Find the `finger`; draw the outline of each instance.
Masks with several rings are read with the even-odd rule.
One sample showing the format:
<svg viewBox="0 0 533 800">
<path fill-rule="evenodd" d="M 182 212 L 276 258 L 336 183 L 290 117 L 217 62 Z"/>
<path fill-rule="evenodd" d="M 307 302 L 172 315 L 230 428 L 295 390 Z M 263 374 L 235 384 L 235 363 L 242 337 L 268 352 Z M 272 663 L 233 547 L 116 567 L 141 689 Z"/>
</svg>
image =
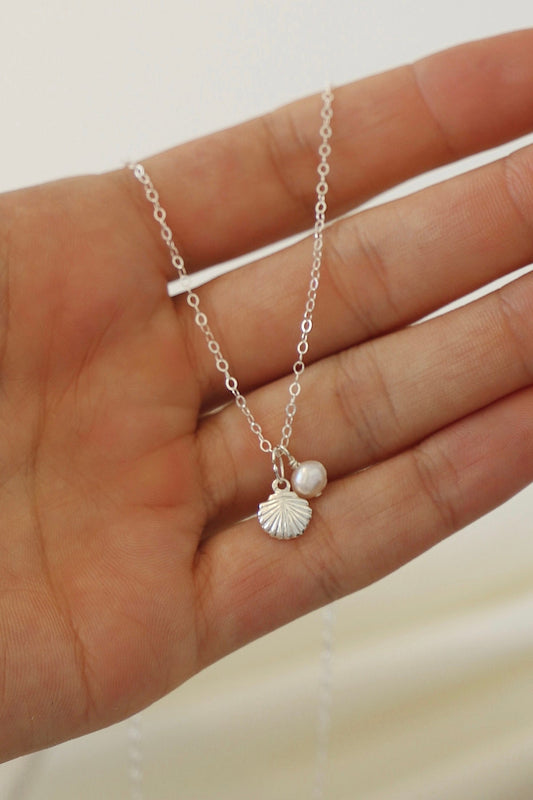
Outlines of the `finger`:
<svg viewBox="0 0 533 800">
<path fill-rule="evenodd" d="M 512 496 L 533 479 L 533 391 L 531 387 L 459 421 L 410 450 L 357 475 L 334 483 L 316 504 L 312 523 L 302 538 L 288 543 L 270 540 L 259 528 L 256 520 L 249 520 L 204 543 L 198 552 L 196 574 L 201 621 L 199 657 L 202 667 L 257 637 L 332 600 L 355 591 L 385 575 Z"/>
<path fill-rule="evenodd" d="M 414 67 L 406 66 L 336 89 L 331 164 L 330 212 L 338 215 L 392 185 L 437 166 L 517 137 L 533 126 L 533 30 L 513 33 L 456 47 L 419 61 Z M 190 271 L 243 253 L 312 226 L 315 195 L 320 100 L 315 96 L 291 104 L 273 113 L 181 146 L 144 161 L 160 196 L 176 241 Z M 168 266 L 168 258 L 145 200 L 128 170 L 114 174 L 136 210 L 133 225 L 141 221 L 146 234 L 158 243 L 157 255 Z"/>
<path fill-rule="evenodd" d="M 298 460 L 317 459 L 323 462 L 332 478 L 340 477 L 382 460 L 413 445 L 456 420 L 531 384 L 533 373 L 533 274 L 529 274 L 488 296 L 452 312 L 344 352 L 313 365 L 304 376 L 290 448 Z M 258 501 L 264 499 L 271 480 L 271 464 L 247 429 L 243 415 L 234 405 L 206 418 L 197 434 L 206 500 L 211 518 L 228 523 L 253 513 Z M 286 381 L 280 381 L 250 395 L 249 403 L 268 436 L 272 430 L 274 442 L 283 423 L 283 415 L 288 393 Z"/>
<path fill-rule="evenodd" d="M 409 196 L 340 221 L 326 231 L 322 276 L 310 341 L 309 362 L 410 323 L 498 277 L 530 263 L 533 258 L 533 146 L 497 162 Z M 246 269 L 226 275 L 201 288 L 201 302 L 243 392 L 288 373 L 294 361 L 307 288 L 312 245 L 308 240 L 260 261 Z M 181 297 L 178 305 L 206 409 L 219 405 L 226 397 L 224 383 L 190 310 Z"/>
</svg>

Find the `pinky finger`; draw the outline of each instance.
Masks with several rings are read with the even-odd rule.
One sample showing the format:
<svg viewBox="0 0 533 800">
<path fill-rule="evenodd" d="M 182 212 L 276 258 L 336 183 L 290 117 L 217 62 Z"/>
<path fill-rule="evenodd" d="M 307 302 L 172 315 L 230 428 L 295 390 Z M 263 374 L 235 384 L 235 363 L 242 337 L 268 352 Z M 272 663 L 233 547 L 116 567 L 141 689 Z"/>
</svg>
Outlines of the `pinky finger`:
<svg viewBox="0 0 533 800">
<path fill-rule="evenodd" d="M 371 468 L 331 484 L 321 500 L 316 502 L 312 524 L 303 538 L 286 543 L 266 539 L 254 518 L 206 541 L 198 555 L 197 572 L 201 618 L 206 625 L 200 633 L 199 669 L 234 649 L 330 601 L 353 592 L 391 572 L 456 531 L 500 505 L 533 480 L 533 387 L 509 396 L 433 434 L 418 445 Z"/>
</svg>

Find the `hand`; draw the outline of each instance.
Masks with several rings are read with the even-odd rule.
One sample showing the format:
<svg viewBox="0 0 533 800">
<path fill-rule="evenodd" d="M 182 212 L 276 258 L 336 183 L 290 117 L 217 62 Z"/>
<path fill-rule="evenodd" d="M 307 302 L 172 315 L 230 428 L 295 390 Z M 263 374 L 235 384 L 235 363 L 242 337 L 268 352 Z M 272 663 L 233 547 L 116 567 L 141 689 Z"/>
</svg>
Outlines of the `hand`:
<svg viewBox="0 0 533 800">
<path fill-rule="evenodd" d="M 0 541 L 0 755 L 5 759 L 102 727 L 135 712 L 226 653 L 310 610 L 376 580 L 503 501 L 530 481 L 533 474 L 533 282 L 529 274 L 466 306 L 412 326 L 436 309 L 530 262 L 533 254 L 533 149 L 529 147 L 492 164 L 382 206 L 339 220 L 326 234 L 323 277 L 290 450 L 299 458 L 324 461 L 331 479 L 303 538 L 288 543 L 271 540 L 250 516 L 270 491 L 271 465 L 238 410 L 229 398 L 184 297 L 168 299 L 165 282 L 175 276 L 143 191 L 128 170 L 25 190 L 0 197 L 1 394 Z M 330 220 L 392 185 L 444 163 L 519 136 L 533 128 L 533 34 L 531 30 L 465 46 L 335 91 L 329 203 Z M 241 126 L 180 147 L 145 161 L 190 272 L 312 226 L 319 103 L 316 96 Z M 311 246 L 307 240 L 201 287 L 201 304 L 266 436 L 278 441 L 309 274 Z"/>
</svg>

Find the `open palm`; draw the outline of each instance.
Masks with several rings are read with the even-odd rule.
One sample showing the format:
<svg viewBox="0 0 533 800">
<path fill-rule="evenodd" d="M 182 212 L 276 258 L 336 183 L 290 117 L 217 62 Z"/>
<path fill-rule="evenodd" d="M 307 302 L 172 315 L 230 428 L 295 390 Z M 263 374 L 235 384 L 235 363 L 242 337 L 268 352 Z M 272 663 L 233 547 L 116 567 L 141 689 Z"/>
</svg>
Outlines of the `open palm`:
<svg viewBox="0 0 533 800">
<path fill-rule="evenodd" d="M 271 465 L 228 395 L 183 297 L 170 300 L 165 285 L 174 275 L 144 194 L 127 170 L 99 177 L 85 177 L 5 195 L 0 200 L 1 391 L 0 396 L 0 641 L 0 755 L 5 759 L 113 723 L 163 695 L 213 660 L 301 614 L 377 579 L 501 502 L 530 481 L 533 473 L 533 283 L 528 275 L 464 307 L 412 326 L 436 309 L 531 261 L 533 250 L 533 151 L 527 150 L 405 198 L 337 221 L 327 232 L 322 283 L 291 449 L 300 460 L 316 458 L 326 463 L 332 482 L 314 506 L 313 521 L 303 538 L 283 544 L 266 537 L 251 514 L 270 491 Z M 389 186 L 453 159 L 516 137 L 533 129 L 533 33 L 523 32 L 460 48 L 336 91 L 329 217 L 340 215 Z M 319 101 L 313 97 L 261 119 L 146 160 L 190 272 L 300 231 L 312 224 Z M 278 441 L 309 272 L 311 245 L 307 239 L 201 288 L 202 305 L 265 434 Z"/>
</svg>

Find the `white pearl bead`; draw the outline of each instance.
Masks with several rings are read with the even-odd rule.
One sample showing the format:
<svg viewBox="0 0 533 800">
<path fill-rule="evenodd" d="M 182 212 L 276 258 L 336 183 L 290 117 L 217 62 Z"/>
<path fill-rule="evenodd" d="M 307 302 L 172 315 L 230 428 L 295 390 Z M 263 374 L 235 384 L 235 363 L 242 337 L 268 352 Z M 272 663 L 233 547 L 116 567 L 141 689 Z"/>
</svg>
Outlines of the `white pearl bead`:
<svg viewBox="0 0 533 800">
<path fill-rule="evenodd" d="M 302 497 L 307 498 L 317 497 L 321 494 L 327 483 L 327 473 L 323 464 L 317 461 L 304 461 L 293 472 L 291 478 L 292 487 L 295 492 Z"/>
</svg>

